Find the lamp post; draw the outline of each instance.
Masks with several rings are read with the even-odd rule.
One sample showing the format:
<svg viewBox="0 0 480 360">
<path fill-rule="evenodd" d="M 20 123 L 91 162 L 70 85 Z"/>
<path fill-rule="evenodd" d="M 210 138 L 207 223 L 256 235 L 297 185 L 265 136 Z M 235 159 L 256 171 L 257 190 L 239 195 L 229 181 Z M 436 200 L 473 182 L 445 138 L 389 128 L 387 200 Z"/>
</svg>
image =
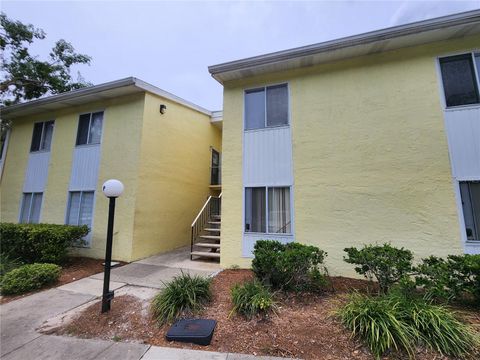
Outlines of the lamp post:
<svg viewBox="0 0 480 360">
<path fill-rule="evenodd" d="M 115 204 L 115 199 L 123 193 L 124 187 L 120 180 L 110 179 L 103 184 L 102 190 L 105 196 L 109 198 L 109 209 L 107 233 L 105 258 L 103 291 L 101 312 L 103 313 L 110 310 L 111 301 L 114 296 L 114 290 L 110 291 L 109 288 L 111 264 L 114 220 Z"/>
</svg>

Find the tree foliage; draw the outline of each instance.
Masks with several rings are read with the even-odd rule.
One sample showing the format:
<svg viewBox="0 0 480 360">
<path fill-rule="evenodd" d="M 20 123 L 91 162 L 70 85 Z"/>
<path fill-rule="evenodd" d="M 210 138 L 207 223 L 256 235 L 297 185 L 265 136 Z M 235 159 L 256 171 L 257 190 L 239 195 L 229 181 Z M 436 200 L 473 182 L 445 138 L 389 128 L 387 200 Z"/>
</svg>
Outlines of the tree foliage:
<svg viewBox="0 0 480 360">
<path fill-rule="evenodd" d="M 86 55 L 76 53 L 74 47 L 68 42 L 62 39 L 58 40 L 50 52 L 47 60 L 40 60 L 39 57 L 31 54 L 29 47 L 35 40 L 43 40 L 46 36 L 44 31 L 29 24 L 25 24 L 8 18 L 5 13 L 0 13 L 0 49 L 2 53 L 1 63 L 3 71 L 0 79 L 1 105 L 6 106 L 52 94 L 56 94 L 84 87 L 90 85 L 78 73 L 76 81 L 71 76 L 71 66 L 78 64 L 90 64 L 91 58 Z"/>
</svg>

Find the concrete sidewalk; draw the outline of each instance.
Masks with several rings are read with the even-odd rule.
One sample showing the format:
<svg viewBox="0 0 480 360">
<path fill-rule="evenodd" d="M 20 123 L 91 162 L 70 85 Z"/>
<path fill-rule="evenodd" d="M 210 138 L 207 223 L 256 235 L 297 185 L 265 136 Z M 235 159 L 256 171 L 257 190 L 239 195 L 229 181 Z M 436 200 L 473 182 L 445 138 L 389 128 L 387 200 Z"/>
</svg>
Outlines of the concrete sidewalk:
<svg viewBox="0 0 480 360">
<path fill-rule="evenodd" d="M 37 329 L 52 318 L 61 318 L 64 314 L 71 313 L 83 305 L 101 296 L 103 275 L 98 274 L 59 287 L 34 294 L 0 306 L 0 357 L 5 360 L 52 359 L 67 359 L 71 360 L 82 359 L 112 359 L 151 360 L 155 359 L 170 360 L 247 360 L 259 358 L 251 355 L 233 354 L 159 347 L 136 343 L 123 343 L 111 341 L 78 338 L 40 334 Z M 147 259 L 113 270 L 111 288 L 116 290 L 116 294 L 132 293 L 141 298 L 148 299 L 175 275 L 185 272 L 203 275 L 208 275 L 218 271 L 218 265 L 195 263 L 189 268 L 190 264 L 181 259 L 182 249 L 170 255 L 163 255 Z M 259 359 L 280 359 L 269 357 L 262 357 Z M 172 265 L 182 265 L 176 268 Z"/>
</svg>

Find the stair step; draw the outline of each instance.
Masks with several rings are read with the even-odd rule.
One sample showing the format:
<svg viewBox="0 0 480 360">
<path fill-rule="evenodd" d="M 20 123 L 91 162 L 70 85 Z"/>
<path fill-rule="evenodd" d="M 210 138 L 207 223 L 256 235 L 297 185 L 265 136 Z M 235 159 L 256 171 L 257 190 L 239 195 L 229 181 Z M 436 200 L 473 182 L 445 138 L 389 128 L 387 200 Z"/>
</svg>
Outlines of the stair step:
<svg viewBox="0 0 480 360">
<path fill-rule="evenodd" d="M 205 239 L 220 240 L 220 236 L 212 235 L 202 235 L 198 237 Z"/>
<path fill-rule="evenodd" d="M 204 247 L 207 248 L 211 248 L 220 249 L 220 244 L 214 243 L 195 243 L 194 246 Z"/>
<path fill-rule="evenodd" d="M 221 222 L 219 221 L 210 221 L 207 223 L 214 225 L 221 225 Z"/>
<path fill-rule="evenodd" d="M 210 252 L 205 252 L 195 251 L 190 253 L 192 254 L 190 255 L 196 256 L 207 257 L 216 258 L 220 258 L 220 253 Z"/>
<path fill-rule="evenodd" d="M 204 228 L 205 231 L 214 232 L 219 232 L 222 230 L 219 228 Z"/>
</svg>

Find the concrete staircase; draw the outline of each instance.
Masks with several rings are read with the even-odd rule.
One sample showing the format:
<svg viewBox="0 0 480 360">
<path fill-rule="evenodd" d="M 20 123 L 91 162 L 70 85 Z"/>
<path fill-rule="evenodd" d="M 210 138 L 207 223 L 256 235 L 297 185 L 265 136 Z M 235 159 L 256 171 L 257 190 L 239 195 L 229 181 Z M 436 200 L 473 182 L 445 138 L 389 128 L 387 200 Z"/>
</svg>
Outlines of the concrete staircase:
<svg viewBox="0 0 480 360">
<path fill-rule="evenodd" d="M 191 260 L 212 259 L 220 259 L 221 220 L 220 207 L 221 193 L 219 197 L 214 197 L 210 196 L 195 220 L 192 224 L 191 250 L 190 254 Z"/>
</svg>

